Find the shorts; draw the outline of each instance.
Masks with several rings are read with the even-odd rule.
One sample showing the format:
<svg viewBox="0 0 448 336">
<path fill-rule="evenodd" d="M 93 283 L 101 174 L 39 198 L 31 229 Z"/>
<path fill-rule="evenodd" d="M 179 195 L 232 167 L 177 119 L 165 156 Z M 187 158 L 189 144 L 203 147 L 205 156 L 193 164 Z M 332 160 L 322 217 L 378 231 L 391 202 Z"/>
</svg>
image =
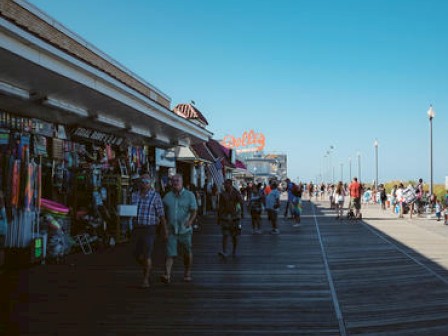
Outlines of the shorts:
<svg viewBox="0 0 448 336">
<path fill-rule="evenodd" d="M 192 250 L 192 233 L 189 233 L 185 234 L 178 234 L 180 235 L 171 234 L 168 236 L 167 243 L 167 256 L 170 257 L 177 257 L 179 248 L 182 254 L 187 255 L 191 254 Z"/>
<path fill-rule="evenodd" d="M 360 197 L 354 197 L 356 198 L 351 198 L 350 203 L 350 208 L 354 207 L 354 208 L 358 210 L 361 209 L 361 201 Z"/>
<path fill-rule="evenodd" d="M 134 248 L 134 257 L 137 259 L 145 258 L 143 259 L 150 259 L 154 248 L 154 244 L 156 236 L 157 225 L 153 225 L 145 227 L 137 227 L 133 230 L 132 237 Z"/>
<path fill-rule="evenodd" d="M 259 219 L 261 216 L 261 211 L 256 211 L 252 210 L 251 213 L 251 217 L 254 219 Z"/>
<path fill-rule="evenodd" d="M 272 209 L 268 209 L 267 212 L 268 210 L 268 219 L 272 222 L 276 222 L 277 220 L 278 215 L 277 211 Z"/>
<path fill-rule="evenodd" d="M 240 234 L 240 231 L 238 227 L 240 223 L 240 220 L 233 220 L 231 221 L 221 220 L 221 227 L 222 235 L 226 236 L 230 236 L 234 237 Z"/>
</svg>

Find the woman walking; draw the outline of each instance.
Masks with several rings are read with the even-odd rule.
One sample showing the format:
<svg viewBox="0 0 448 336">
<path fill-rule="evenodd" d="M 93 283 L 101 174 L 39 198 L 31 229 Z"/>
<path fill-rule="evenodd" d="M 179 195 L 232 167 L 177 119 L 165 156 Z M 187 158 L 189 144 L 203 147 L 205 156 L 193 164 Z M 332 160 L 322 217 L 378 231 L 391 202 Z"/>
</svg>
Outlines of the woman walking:
<svg viewBox="0 0 448 336">
<path fill-rule="evenodd" d="M 337 214 L 336 219 L 342 219 L 343 217 L 343 211 L 345 196 L 345 190 L 342 181 L 340 181 L 336 187 L 334 191 L 333 197 L 333 201 L 335 205 L 336 213 Z"/>
<path fill-rule="evenodd" d="M 257 185 L 253 185 L 252 188 L 248 194 L 249 203 L 248 204 L 248 210 L 249 208 L 251 214 L 252 224 L 253 233 L 261 233 L 261 216 L 263 199 L 262 198 L 262 193 L 259 189 Z"/>
</svg>

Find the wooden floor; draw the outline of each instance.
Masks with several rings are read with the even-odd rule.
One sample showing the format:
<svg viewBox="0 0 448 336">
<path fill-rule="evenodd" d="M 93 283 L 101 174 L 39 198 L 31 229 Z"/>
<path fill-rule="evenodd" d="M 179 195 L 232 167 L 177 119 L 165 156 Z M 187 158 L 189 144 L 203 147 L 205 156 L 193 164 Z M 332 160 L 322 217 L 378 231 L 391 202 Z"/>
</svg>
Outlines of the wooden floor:
<svg viewBox="0 0 448 336">
<path fill-rule="evenodd" d="M 6 302 L 2 330 L 7 334 L 82 335 L 320 335 L 448 335 L 448 277 L 446 269 L 430 257 L 420 253 L 399 239 L 401 230 L 394 229 L 394 235 L 388 235 L 380 226 L 397 227 L 395 218 L 377 218 L 372 225 L 367 218 L 364 222 L 337 221 L 324 204 L 313 205 L 305 200 L 302 227 L 295 228 L 280 215 L 280 235 L 270 235 L 266 218 L 263 223 L 265 231 L 262 235 L 253 235 L 250 228 L 250 219 L 245 219 L 237 258 L 221 259 L 217 254 L 220 248 L 221 238 L 219 229 L 213 219 L 205 220 L 202 231 L 194 235 L 193 283 L 183 283 L 180 260 L 176 261 L 173 283 L 166 287 L 157 280 L 162 271 L 160 244 L 150 290 L 139 289 L 140 274 L 130 256 L 130 246 L 124 245 L 90 256 L 72 256 L 65 265 L 45 265 L 2 276 L 2 302 Z M 422 240 L 432 239 L 431 232 L 423 230 L 420 234 Z M 440 249 L 448 250 L 448 245 L 442 246 L 437 238 Z M 402 235 L 409 234 L 409 230 L 403 226 Z M 425 246 L 432 246 L 429 240 Z"/>
</svg>

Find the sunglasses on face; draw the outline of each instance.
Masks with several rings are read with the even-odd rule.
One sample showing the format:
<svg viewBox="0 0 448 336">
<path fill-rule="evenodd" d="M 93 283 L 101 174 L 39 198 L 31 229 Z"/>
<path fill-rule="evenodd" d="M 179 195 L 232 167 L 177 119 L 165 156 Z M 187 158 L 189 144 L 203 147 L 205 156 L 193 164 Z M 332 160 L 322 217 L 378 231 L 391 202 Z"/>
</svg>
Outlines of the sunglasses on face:
<svg viewBox="0 0 448 336">
<path fill-rule="evenodd" d="M 149 184 L 152 182 L 148 179 L 143 179 L 142 178 L 141 183 L 145 184 Z"/>
</svg>

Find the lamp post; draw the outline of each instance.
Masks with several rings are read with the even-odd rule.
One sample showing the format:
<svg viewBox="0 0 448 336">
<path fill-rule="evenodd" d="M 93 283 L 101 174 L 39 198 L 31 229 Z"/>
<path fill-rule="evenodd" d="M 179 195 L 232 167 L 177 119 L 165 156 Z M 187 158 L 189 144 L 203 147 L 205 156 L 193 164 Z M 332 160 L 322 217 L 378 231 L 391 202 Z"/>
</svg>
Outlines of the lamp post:
<svg viewBox="0 0 448 336">
<path fill-rule="evenodd" d="M 358 166 L 358 181 L 361 182 L 361 153 L 359 152 L 357 152 Z"/>
<path fill-rule="evenodd" d="M 432 124 L 432 120 L 435 116 L 435 112 L 431 104 L 427 112 L 429 118 L 430 126 L 430 192 L 431 196 L 433 192 L 433 143 Z"/>
<path fill-rule="evenodd" d="M 331 145 L 329 151 L 327 151 L 327 154 L 329 154 L 330 166 L 331 182 L 333 185 L 334 183 L 334 167 L 332 163 L 332 153 L 334 149 L 334 147 L 335 146 Z"/>
<path fill-rule="evenodd" d="M 340 165 L 341 173 L 341 180 L 339 180 L 343 182 L 344 178 L 343 180 L 343 164 L 341 161 Z"/>
<path fill-rule="evenodd" d="M 375 190 L 378 190 L 379 177 L 378 176 L 378 146 L 379 144 L 377 139 L 376 138 L 374 142 L 375 156 L 375 186 L 374 184 Z"/>
<path fill-rule="evenodd" d="M 353 180 L 352 179 L 352 159 L 353 158 L 349 157 L 349 181 Z"/>
</svg>

